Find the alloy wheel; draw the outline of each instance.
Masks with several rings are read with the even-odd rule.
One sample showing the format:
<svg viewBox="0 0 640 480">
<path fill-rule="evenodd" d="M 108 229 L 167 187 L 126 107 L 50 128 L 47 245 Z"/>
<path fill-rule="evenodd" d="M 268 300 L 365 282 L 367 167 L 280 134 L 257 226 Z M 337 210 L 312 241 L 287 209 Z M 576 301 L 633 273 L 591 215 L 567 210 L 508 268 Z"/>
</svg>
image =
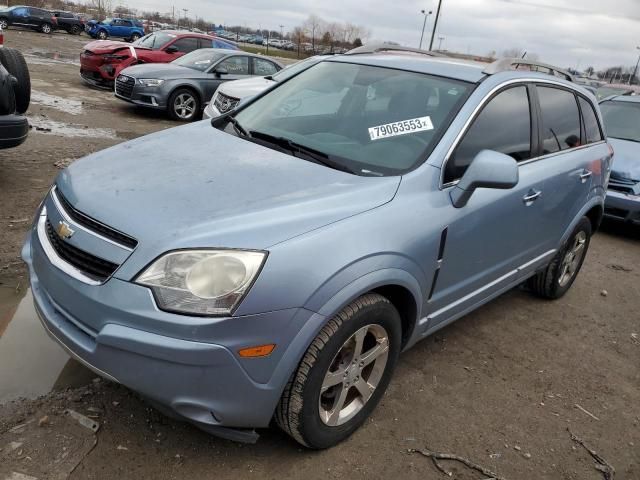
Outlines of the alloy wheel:
<svg viewBox="0 0 640 480">
<path fill-rule="evenodd" d="M 44 24 L 42 27 L 42 32 L 46 34 L 49 34 L 51 31 L 51 26 L 47 24 Z"/>
<path fill-rule="evenodd" d="M 177 116 L 182 119 L 185 120 L 189 119 L 195 114 L 196 102 L 195 98 L 191 95 L 186 93 L 182 93 L 176 97 L 173 108 Z"/>
<path fill-rule="evenodd" d="M 357 415 L 367 403 L 382 379 L 388 359 L 389 349 L 389 337 L 387 331 L 379 324 L 370 324 L 359 329 L 343 344 L 333 360 L 323 380 L 319 398 L 319 412 L 322 422 L 331 427 L 343 425 Z"/>
<path fill-rule="evenodd" d="M 2 19 L 1 21 L 0 19 L 0 29 L 5 30 L 8 28 L 8 22 L 6 20 Z"/>
<path fill-rule="evenodd" d="M 569 283 L 576 273 L 586 252 L 585 247 L 587 237 L 585 231 L 580 231 L 575 236 L 572 243 L 563 260 L 561 266 L 560 275 L 558 280 L 559 286 L 564 287 Z"/>
</svg>

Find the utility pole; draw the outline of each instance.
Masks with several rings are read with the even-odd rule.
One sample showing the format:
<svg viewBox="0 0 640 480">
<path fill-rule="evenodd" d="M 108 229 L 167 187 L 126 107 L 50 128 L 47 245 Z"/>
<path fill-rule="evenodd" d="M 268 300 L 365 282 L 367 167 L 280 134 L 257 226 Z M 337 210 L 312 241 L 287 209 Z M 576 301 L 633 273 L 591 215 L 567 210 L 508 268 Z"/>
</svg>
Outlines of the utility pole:
<svg viewBox="0 0 640 480">
<path fill-rule="evenodd" d="M 438 5 L 435 18 L 430 42 L 429 51 L 432 51 L 436 31 L 441 10 L 441 4 L 442 0 L 438 0 Z"/>
<path fill-rule="evenodd" d="M 640 53 L 635 68 L 633 74 L 629 79 L 629 85 L 631 85 L 632 79 L 636 78 L 637 73 L 640 66 Z M 636 46 L 637 50 L 640 50 L 640 46 Z"/>
<path fill-rule="evenodd" d="M 439 35 L 439 42 L 438 51 L 441 51 L 442 49 L 442 43 L 445 38 L 443 35 Z"/>
<path fill-rule="evenodd" d="M 185 27 L 188 28 L 188 25 L 187 14 L 189 10 L 190 9 L 183 8 L 184 15 L 185 21 Z"/>
<path fill-rule="evenodd" d="M 433 13 L 431 10 L 427 13 L 424 9 L 420 12 L 425 16 L 424 20 L 422 30 L 419 47 L 419 49 L 422 49 L 422 46 L 425 29 L 428 17 Z"/>
<path fill-rule="evenodd" d="M 283 37 L 283 31 L 284 25 L 279 25 L 281 30 L 281 34 L 280 38 L 282 41 Z"/>
</svg>

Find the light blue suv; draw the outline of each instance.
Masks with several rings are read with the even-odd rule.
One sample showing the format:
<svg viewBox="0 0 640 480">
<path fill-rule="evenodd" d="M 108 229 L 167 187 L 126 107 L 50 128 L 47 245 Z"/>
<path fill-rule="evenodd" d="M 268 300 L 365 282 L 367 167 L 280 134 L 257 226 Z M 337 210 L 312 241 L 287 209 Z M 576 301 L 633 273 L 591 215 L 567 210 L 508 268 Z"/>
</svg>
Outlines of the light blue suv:
<svg viewBox="0 0 640 480">
<path fill-rule="evenodd" d="M 559 298 L 571 287 L 586 255 L 591 236 L 601 221 L 612 153 L 604 136 L 597 102 L 586 90 L 564 79 L 529 71 L 514 71 L 512 62 L 502 61 L 490 66 L 452 60 L 412 51 L 382 51 L 329 58 L 277 85 L 224 117 L 153 134 L 89 156 L 61 172 L 40 210 L 22 253 L 28 265 L 36 308 L 48 333 L 75 358 L 103 376 L 138 391 L 165 412 L 190 421 L 213 434 L 242 441 L 256 441 L 254 428 L 267 427 L 273 419 L 299 443 L 312 448 L 327 448 L 348 437 L 371 414 L 389 385 L 400 351 L 526 280 L 534 293 L 546 298 Z"/>
</svg>

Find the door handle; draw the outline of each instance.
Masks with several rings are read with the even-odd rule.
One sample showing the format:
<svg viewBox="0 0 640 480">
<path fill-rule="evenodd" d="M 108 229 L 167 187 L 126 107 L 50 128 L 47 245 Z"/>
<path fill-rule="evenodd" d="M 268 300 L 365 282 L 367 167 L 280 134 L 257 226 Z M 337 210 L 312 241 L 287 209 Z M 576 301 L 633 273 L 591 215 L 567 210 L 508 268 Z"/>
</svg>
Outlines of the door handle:
<svg viewBox="0 0 640 480">
<path fill-rule="evenodd" d="M 542 193 L 543 192 L 536 190 L 532 189 L 523 197 L 523 201 L 527 207 L 528 206 L 529 206 L 539 198 L 541 197 Z"/>
<path fill-rule="evenodd" d="M 579 177 L 581 181 L 581 183 L 585 183 L 586 182 L 588 178 L 592 176 L 593 172 L 588 170 L 584 170 L 584 171 Z"/>
</svg>

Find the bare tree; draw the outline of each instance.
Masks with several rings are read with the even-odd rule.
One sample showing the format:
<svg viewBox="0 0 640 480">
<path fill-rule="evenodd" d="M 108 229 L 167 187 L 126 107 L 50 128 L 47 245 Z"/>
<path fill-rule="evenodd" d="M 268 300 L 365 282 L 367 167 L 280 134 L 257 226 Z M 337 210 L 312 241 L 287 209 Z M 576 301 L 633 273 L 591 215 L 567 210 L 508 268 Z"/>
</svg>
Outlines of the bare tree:
<svg viewBox="0 0 640 480">
<path fill-rule="evenodd" d="M 90 0 L 88 3 L 90 9 L 95 10 L 99 19 L 102 20 L 111 14 L 112 8 L 112 0 Z"/>
<path fill-rule="evenodd" d="M 325 23 L 319 16 L 313 14 L 308 17 L 304 24 L 304 28 L 308 30 L 311 35 L 313 49 L 315 50 L 315 37 L 320 34 L 320 31 Z"/>
</svg>

